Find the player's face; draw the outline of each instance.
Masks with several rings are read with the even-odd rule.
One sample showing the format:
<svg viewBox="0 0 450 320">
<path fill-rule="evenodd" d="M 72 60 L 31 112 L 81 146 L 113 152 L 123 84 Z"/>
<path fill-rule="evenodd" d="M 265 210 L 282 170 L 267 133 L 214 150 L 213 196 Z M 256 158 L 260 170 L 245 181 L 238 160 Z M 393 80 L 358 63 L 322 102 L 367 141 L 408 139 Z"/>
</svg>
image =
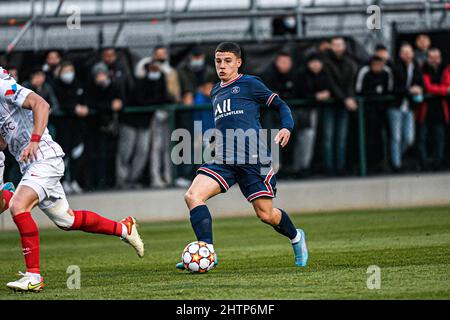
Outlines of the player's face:
<svg viewBox="0 0 450 320">
<path fill-rule="evenodd" d="M 216 52 L 215 57 L 215 62 L 216 70 L 217 74 L 221 81 L 226 82 L 232 79 L 237 76 L 238 70 L 242 63 L 242 59 L 237 57 L 234 53 L 228 52 Z"/>
</svg>

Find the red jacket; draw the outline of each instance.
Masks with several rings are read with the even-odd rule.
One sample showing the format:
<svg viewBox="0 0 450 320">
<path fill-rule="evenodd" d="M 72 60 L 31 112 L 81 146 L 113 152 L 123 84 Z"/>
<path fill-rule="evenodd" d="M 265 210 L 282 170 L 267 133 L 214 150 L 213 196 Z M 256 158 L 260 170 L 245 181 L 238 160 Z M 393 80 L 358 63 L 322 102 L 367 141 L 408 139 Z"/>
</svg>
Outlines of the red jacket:
<svg viewBox="0 0 450 320">
<path fill-rule="evenodd" d="M 448 89 L 450 86 L 450 65 L 443 69 L 440 83 L 433 83 L 430 75 L 424 72 L 423 77 L 423 81 L 424 85 L 425 93 L 441 96 L 442 106 L 444 117 L 445 123 L 450 124 L 450 114 L 447 95 L 448 97 L 449 93 Z M 427 102 L 423 102 L 419 108 L 416 113 L 416 118 L 419 123 L 423 123 L 425 121 L 427 113 Z"/>
</svg>

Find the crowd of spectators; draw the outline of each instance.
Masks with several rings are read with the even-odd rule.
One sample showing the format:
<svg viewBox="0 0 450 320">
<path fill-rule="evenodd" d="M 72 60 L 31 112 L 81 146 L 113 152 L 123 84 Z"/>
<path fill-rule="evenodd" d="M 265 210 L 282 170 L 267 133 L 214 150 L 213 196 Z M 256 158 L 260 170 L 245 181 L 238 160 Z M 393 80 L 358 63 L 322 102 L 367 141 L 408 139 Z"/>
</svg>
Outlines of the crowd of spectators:
<svg viewBox="0 0 450 320">
<path fill-rule="evenodd" d="M 369 172 L 401 172 L 405 170 L 404 155 L 409 152 L 417 156 L 416 164 L 423 170 L 442 170 L 446 164 L 446 142 L 448 138 L 450 78 L 450 67 L 444 64 L 440 49 L 433 47 L 429 37 L 425 34 L 417 36 L 415 44 L 403 43 L 398 50 L 398 55 L 392 60 L 386 46 L 378 45 L 367 63 L 361 65 L 348 53 L 345 39 L 338 37 L 322 40 L 314 47 L 309 49 L 301 66 L 294 65 L 295 52 L 279 51 L 273 62 L 260 76 L 269 87 L 287 101 L 302 99 L 307 102 L 292 107 L 296 125 L 291 144 L 292 154 L 289 164 L 285 166 L 293 176 L 308 174 L 318 167 L 320 174 L 331 176 L 348 174 L 351 167 L 348 156 L 354 150 L 348 150 L 348 142 L 359 133 L 352 129 L 351 120 L 361 106 L 358 97 L 365 96 L 365 122 Z M 206 61 L 206 55 L 201 47 L 194 47 L 187 59 L 176 68 L 170 64 L 168 48 L 157 45 L 148 57 L 144 57 L 133 67 L 113 48 L 103 48 L 99 60 L 92 64 L 88 73 L 88 81 L 78 75 L 74 63 L 56 51 L 48 52 L 43 63 L 33 68 L 28 79 L 21 79 L 16 67 L 10 66 L 9 71 L 21 84 L 34 90 L 49 102 L 54 113 L 58 110 L 64 112 L 65 117 L 51 117 L 49 128 L 66 153 L 66 174 L 63 185 L 67 192 L 80 193 L 84 188 L 93 189 L 116 188 L 124 189 L 135 188 L 147 185 L 160 188 L 172 185 L 187 185 L 194 171 L 192 166 L 180 166 L 177 179 L 173 176 L 170 151 L 169 113 L 163 108 L 153 112 L 141 113 L 123 113 L 124 106 L 142 107 L 174 103 L 187 106 L 210 104 L 209 94 L 217 79 L 213 66 Z M 214 126 L 212 111 L 194 110 L 191 118 L 186 117 L 184 121 L 201 120 L 204 131 Z M 273 113 L 265 112 L 262 119 L 263 127 L 277 128 L 277 116 Z M 194 141 L 196 147 L 207 145 L 208 141 Z M 181 125 L 191 129 L 189 124 L 181 120 Z M 381 99 L 387 95 L 393 95 L 394 99 Z M 89 117 L 93 110 L 96 116 Z"/>
</svg>

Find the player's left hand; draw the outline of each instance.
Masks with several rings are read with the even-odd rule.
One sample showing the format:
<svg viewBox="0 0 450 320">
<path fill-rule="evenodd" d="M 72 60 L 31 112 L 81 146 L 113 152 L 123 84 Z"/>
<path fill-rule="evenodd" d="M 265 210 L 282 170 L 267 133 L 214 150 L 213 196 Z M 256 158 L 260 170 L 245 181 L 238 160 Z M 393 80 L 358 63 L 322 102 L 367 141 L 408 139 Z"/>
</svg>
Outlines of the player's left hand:
<svg viewBox="0 0 450 320">
<path fill-rule="evenodd" d="M 39 145 L 39 143 L 37 142 L 30 142 L 26 148 L 24 148 L 21 154 L 20 158 L 20 162 L 24 162 L 26 163 L 35 161 L 37 158 L 37 152 Z"/>
<path fill-rule="evenodd" d="M 288 129 L 284 128 L 279 131 L 274 140 L 276 144 L 280 144 L 282 146 L 280 147 L 284 147 L 288 144 L 290 137 L 291 133 Z"/>
</svg>

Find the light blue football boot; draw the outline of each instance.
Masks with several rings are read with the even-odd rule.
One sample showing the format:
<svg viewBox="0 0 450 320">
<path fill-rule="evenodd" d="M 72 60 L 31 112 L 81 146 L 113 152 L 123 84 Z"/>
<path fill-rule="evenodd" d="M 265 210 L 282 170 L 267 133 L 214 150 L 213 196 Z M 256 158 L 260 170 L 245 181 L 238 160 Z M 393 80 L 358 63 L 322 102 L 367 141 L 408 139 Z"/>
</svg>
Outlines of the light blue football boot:
<svg viewBox="0 0 450 320">
<path fill-rule="evenodd" d="M 294 251 L 295 261 L 296 266 L 300 267 L 304 267 L 307 265 L 308 257 L 308 251 L 306 243 L 306 237 L 304 232 L 301 228 L 296 230 L 300 233 L 301 237 L 300 241 L 292 245 Z"/>
</svg>

